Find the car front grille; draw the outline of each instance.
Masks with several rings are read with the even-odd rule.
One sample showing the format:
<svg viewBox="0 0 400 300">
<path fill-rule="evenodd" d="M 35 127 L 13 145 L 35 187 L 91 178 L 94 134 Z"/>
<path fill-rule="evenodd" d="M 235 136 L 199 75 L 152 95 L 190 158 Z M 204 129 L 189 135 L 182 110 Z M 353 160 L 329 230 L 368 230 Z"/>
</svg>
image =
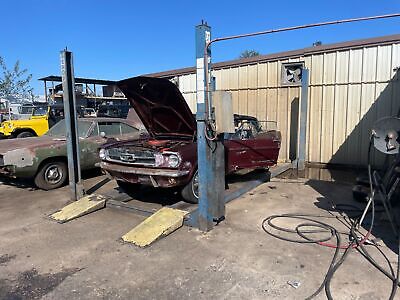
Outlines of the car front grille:
<svg viewBox="0 0 400 300">
<path fill-rule="evenodd" d="M 116 148 L 108 149 L 106 154 L 107 160 L 112 161 L 118 162 L 126 164 L 136 165 L 155 166 L 155 153 L 153 150 L 145 149 L 138 149 Z"/>
</svg>

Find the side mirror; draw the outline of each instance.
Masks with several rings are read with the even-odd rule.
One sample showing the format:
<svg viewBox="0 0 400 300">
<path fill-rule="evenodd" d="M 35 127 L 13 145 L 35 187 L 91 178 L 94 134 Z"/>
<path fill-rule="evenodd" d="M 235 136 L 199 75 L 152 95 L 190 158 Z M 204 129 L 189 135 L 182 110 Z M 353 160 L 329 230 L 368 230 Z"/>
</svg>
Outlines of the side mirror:
<svg viewBox="0 0 400 300">
<path fill-rule="evenodd" d="M 106 138 L 106 134 L 103 130 L 101 133 L 100 131 L 100 135 L 102 138 Z"/>
</svg>

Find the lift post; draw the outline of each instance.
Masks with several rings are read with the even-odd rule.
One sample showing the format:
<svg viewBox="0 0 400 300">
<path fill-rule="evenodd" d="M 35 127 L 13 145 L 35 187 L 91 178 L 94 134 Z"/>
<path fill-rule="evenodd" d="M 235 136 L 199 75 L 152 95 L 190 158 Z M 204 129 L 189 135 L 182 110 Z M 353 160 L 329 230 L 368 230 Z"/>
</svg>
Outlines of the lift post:
<svg viewBox="0 0 400 300">
<path fill-rule="evenodd" d="M 61 52 L 61 66 L 62 80 L 63 94 L 64 114 L 66 129 L 68 163 L 69 185 L 71 192 L 71 200 L 76 201 L 83 197 L 84 191 L 81 178 L 79 138 L 77 129 L 78 125 L 77 120 L 75 90 L 75 84 L 73 66 L 73 61 L 72 52 L 65 50 Z"/>
<path fill-rule="evenodd" d="M 211 96 L 208 87 L 210 83 L 206 81 L 212 77 L 207 74 L 211 60 L 211 51 L 208 47 L 206 57 L 204 49 L 211 39 L 211 27 L 203 23 L 196 27 L 196 86 L 197 112 L 196 116 L 197 124 L 197 141 L 198 163 L 199 193 L 199 201 L 197 223 L 199 229 L 206 232 L 213 228 L 214 223 L 224 219 L 225 211 L 224 193 L 225 185 L 224 156 L 224 150 L 222 142 L 218 138 L 214 141 L 207 140 L 206 134 L 207 124 L 213 118 Z"/>
<path fill-rule="evenodd" d="M 212 39 L 209 30 L 207 36 L 208 38 L 205 43 L 203 50 L 204 61 L 209 63 L 203 64 L 205 78 L 204 83 L 208 84 L 207 78 L 210 78 L 208 70 L 210 69 L 211 53 L 211 44 L 217 42 L 262 35 L 266 35 L 281 32 L 291 31 L 309 28 L 357 22 L 398 17 L 400 17 L 400 13 L 393 14 L 379 15 L 373 16 L 339 20 L 302 25 L 261 31 L 236 35 L 228 36 Z M 300 127 L 298 132 L 299 138 L 297 158 L 293 163 L 293 167 L 303 170 L 305 169 L 306 135 L 307 114 L 308 104 L 306 99 L 308 98 L 308 69 L 303 69 L 304 72 L 302 78 L 302 98 L 300 112 L 300 118 L 299 123 Z M 200 41 L 197 34 L 197 26 L 196 29 L 196 58 L 198 63 L 201 54 L 200 52 L 198 40 Z M 197 63 L 197 87 L 199 87 L 199 69 Z M 208 107 L 211 108 L 211 102 L 208 100 Z M 207 110 L 210 116 L 210 109 Z M 206 24 L 208 31 L 210 28 Z M 199 94 L 199 90 L 197 90 L 198 96 Z M 201 37 L 201 32 L 199 32 L 199 33 Z"/>
<path fill-rule="evenodd" d="M 306 137 L 307 125 L 308 103 L 308 99 L 309 77 L 309 70 L 305 68 L 302 69 L 301 86 L 300 110 L 299 121 L 299 130 L 298 134 L 299 140 L 297 150 L 298 148 L 297 155 L 297 170 L 301 171 L 305 170 L 306 152 Z"/>
</svg>

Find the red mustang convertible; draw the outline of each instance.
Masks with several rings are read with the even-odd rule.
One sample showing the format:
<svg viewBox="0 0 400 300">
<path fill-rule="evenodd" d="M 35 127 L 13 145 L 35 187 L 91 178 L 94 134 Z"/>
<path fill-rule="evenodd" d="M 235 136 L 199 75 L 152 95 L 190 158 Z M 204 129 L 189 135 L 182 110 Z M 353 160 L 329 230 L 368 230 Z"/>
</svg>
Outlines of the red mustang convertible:
<svg viewBox="0 0 400 300">
<path fill-rule="evenodd" d="M 173 83 L 166 79 L 143 77 L 136 77 L 118 82 L 118 86 L 130 102 L 148 131 L 148 135 L 136 140 L 106 144 L 99 152 L 101 160 L 101 168 L 115 179 L 120 187 L 132 189 L 141 185 L 148 185 L 158 188 L 180 187 L 184 200 L 191 203 L 198 203 L 198 188 L 196 126 L 195 118 L 179 90 Z M 225 151 L 226 174 L 243 169 L 250 169 L 267 168 L 276 164 L 279 153 L 281 138 L 280 132 L 276 130 L 267 130 L 262 123 L 252 116 L 234 115 L 235 134 L 226 134 L 224 141 Z"/>
</svg>

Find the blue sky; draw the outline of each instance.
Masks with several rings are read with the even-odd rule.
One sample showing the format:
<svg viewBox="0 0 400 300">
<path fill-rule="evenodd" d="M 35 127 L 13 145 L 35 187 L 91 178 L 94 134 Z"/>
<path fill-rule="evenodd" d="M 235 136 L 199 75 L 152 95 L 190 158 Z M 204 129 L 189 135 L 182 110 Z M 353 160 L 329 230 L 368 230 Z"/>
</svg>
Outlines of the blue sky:
<svg viewBox="0 0 400 300">
<path fill-rule="evenodd" d="M 194 26 L 204 18 L 212 28 L 212 36 L 216 37 L 323 21 L 400 12 L 400 1 L 391 0 L 377 1 L 366 0 L 360 1 L 259 1 L 210 1 L 206 0 L 198 1 L 133 1 L 123 0 L 105 1 L 43 0 L 9 1 L 3 0 L 1 4 L 1 17 L 2 29 L 0 41 L 0 54 L 10 67 L 18 58 L 33 76 L 32 84 L 37 94 L 43 94 L 42 84 L 36 80 L 44 75 L 60 75 L 59 52 L 67 46 L 74 54 L 75 76 L 116 80 L 146 73 L 161 71 L 194 65 Z M 307 47 L 317 40 L 321 40 L 325 44 L 342 41 L 400 33 L 400 18 L 395 19 L 372 21 L 355 24 L 340 25 L 224 42 L 213 46 L 213 62 L 237 58 L 244 49 L 254 49 L 264 54 Z"/>
</svg>

